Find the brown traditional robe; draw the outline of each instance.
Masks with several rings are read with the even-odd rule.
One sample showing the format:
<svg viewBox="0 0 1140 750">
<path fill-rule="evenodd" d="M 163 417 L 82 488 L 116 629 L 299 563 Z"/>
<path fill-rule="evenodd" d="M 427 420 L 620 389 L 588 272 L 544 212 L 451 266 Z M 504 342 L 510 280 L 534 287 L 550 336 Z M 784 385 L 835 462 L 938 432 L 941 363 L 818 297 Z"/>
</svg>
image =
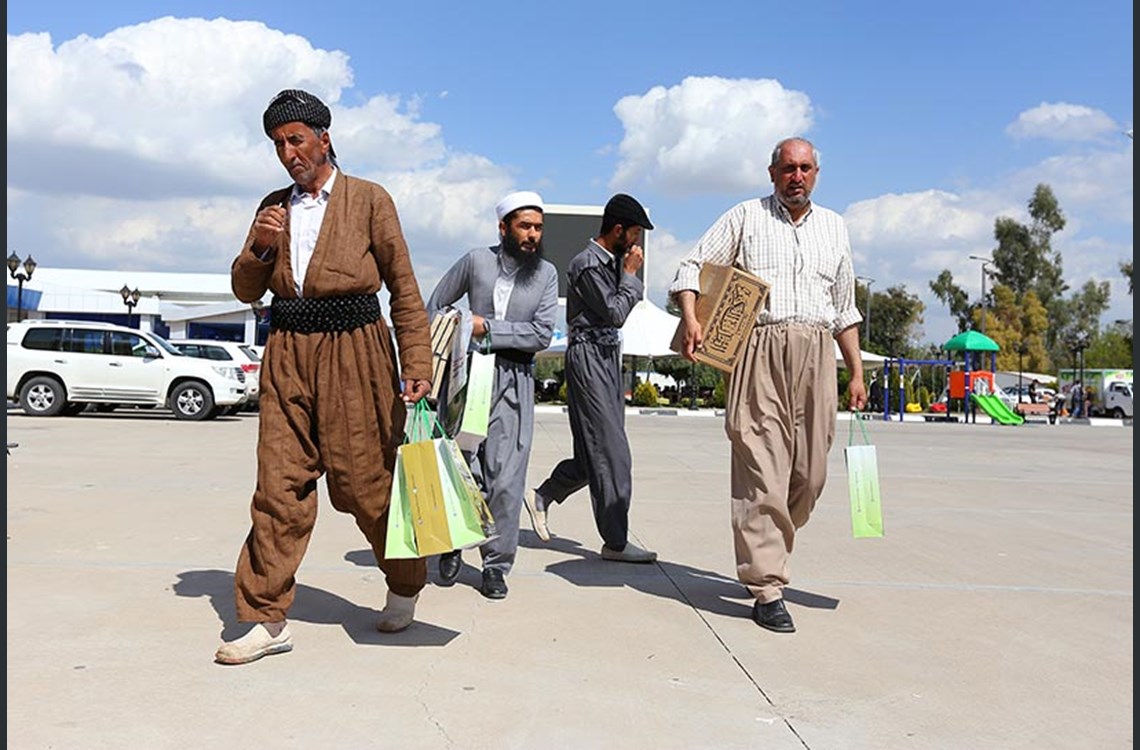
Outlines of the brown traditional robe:
<svg viewBox="0 0 1140 750">
<path fill-rule="evenodd" d="M 384 548 L 389 496 L 397 446 L 401 443 L 406 412 L 400 393 L 400 379 L 431 379 L 430 324 L 392 199 L 382 186 L 338 172 L 304 283 L 303 297 L 377 294 L 385 284 L 390 294 L 390 312 L 399 353 L 400 372 L 387 325 L 383 319 L 347 332 L 302 333 L 273 329 L 268 337 L 261 374 L 257 480 L 251 506 L 252 528 L 241 551 L 235 575 L 236 611 L 241 622 L 283 621 L 295 595 L 295 575 L 308 544 L 317 514 L 317 480 L 324 474 L 333 508 L 352 515 L 370 544 L 392 593 L 407 597 L 417 594 L 427 581 L 425 560 L 385 560 Z M 232 266 L 232 289 L 243 303 L 261 299 L 267 289 L 280 298 L 297 298 L 290 259 L 288 230 L 278 238 L 275 258 L 263 262 L 253 253 L 253 227 Z M 268 194 L 257 210 L 289 200 L 291 187 Z"/>
</svg>

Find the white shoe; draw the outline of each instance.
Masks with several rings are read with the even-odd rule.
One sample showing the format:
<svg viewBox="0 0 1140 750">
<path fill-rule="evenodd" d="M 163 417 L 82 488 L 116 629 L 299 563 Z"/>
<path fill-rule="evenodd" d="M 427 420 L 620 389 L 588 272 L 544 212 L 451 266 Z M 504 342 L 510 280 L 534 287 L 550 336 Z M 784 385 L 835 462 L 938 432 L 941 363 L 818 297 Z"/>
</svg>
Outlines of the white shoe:
<svg viewBox="0 0 1140 750">
<path fill-rule="evenodd" d="M 626 546 L 620 551 L 616 551 L 606 546 L 602 546 L 601 553 L 602 560 L 636 563 L 650 563 L 656 561 L 657 557 L 656 552 L 643 549 L 635 545 L 631 542 L 627 542 Z"/>
<path fill-rule="evenodd" d="M 377 623 L 378 630 L 385 632 L 399 632 L 409 627 L 414 619 L 414 611 L 419 594 L 412 597 L 403 597 L 388 591 L 386 605 L 380 614 Z"/>
<path fill-rule="evenodd" d="M 291 633 L 286 622 L 278 623 L 258 623 L 245 635 L 233 641 L 226 642 L 216 651 L 215 658 L 216 663 L 234 665 L 252 662 L 268 655 L 292 651 Z"/>
<path fill-rule="evenodd" d="M 524 494 L 524 504 L 529 514 L 533 530 L 542 542 L 549 542 L 551 537 L 547 524 L 547 515 L 544 502 L 540 510 L 538 498 L 542 497 L 533 489 L 528 489 Z"/>
</svg>

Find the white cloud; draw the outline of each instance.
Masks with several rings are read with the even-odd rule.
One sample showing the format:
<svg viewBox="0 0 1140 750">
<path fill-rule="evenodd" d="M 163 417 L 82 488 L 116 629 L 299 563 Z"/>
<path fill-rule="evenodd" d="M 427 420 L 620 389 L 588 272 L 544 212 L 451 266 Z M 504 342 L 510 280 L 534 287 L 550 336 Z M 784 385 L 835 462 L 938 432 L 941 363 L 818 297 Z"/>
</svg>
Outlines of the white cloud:
<svg viewBox="0 0 1140 750">
<path fill-rule="evenodd" d="M 778 81 L 767 79 L 728 79 L 717 77 L 686 77 L 681 84 L 666 88 L 660 85 L 639 96 L 625 96 L 613 107 L 626 132 L 619 147 L 620 161 L 609 184 L 615 188 L 643 183 L 669 194 L 746 191 L 768 184 L 767 166 L 771 149 L 780 138 L 807 132 L 812 124 L 812 106 L 806 94 L 785 89 Z"/>
<path fill-rule="evenodd" d="M 1104 112 L 1081 105 L 1062 103 L 1043 103 L 1036 107 L 1020 113 L 1015 121 L 1006 127 L 1006 132 L 1014 138 L 1042 138 L 1059 141 L 1093 141 L 1100 140 L 1108 135 L 1118 135 L 1121 131 L 1120 126 Z"/>
<path fill-rule="evenodd" d="M 47 34 L 8 35 L 8 240 L 35 252 L 41 262 L 59 267 L 144 268 L 173 271 L 226 272 L 243 239 L 259 197 L 289 181 L 261 127 L 261 114 L 272 95 L 284 88 L 303 88 L 321 97 L 334 113 L 331 134 L 342 165 L 348 173 L 377 180 L 392 192 L 417 261 L 427 272 L 444 267 L 463 249 L 496 236 L 492 204 L 513 186 L 508 171 L 477 155 L 452 152 L 444 141 L 441 125 L 420 120 L 419 100 L 384 94 L 364 96 L 352 90 L 353 74 L 345 52 L 316 49 L 306 39 L 277 31 L 257 22 L 164 18 L 118 29 L 98 38 L 80 36 L 55 46 Z"/>
</svg>

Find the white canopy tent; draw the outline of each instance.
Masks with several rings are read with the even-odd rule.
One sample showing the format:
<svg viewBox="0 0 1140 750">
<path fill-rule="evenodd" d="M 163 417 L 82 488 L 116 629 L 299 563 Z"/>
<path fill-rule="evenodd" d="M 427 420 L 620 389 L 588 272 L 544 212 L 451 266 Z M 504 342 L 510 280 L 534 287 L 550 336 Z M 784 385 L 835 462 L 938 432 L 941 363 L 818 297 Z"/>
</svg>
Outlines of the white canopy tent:
<svg viewBox="0 0 1140 750">
<path fill-rule="evenodd" d="M 634 306 L 621 330 L 623 355 L 635 357 L 654 357 L 679 356 L 669 347 L 680 319 L 644 298 Z M 565 353 L 567 342 L 566 333 L 556 330 L 551 344 L 540 356 L 560 355 Z M 861 358 L 865 366 L 883 365 L 887 357 L 861 350 Z M 837 362 L 841 367 L 845 365 L 839 346 L 835 342 L 834 347 Z"/>
</svg>

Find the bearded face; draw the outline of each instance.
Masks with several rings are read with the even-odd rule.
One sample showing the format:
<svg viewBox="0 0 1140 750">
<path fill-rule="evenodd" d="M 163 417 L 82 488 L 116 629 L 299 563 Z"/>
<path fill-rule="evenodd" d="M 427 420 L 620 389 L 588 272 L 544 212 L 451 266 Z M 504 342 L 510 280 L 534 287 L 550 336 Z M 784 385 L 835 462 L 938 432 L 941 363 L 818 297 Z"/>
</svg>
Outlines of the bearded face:
<svg viewBox="0 0 1140 750">
<path fill-rule="evenodd" d="M 519 265 L 520 280 L 524 280 L 532 275 L 538 267 L 543 257 L 542 233 L 543 229 L 543 213 L 535 209 L 521 209 L 504 218 L 500 225 L 503 250 Z"/>
</svg>

